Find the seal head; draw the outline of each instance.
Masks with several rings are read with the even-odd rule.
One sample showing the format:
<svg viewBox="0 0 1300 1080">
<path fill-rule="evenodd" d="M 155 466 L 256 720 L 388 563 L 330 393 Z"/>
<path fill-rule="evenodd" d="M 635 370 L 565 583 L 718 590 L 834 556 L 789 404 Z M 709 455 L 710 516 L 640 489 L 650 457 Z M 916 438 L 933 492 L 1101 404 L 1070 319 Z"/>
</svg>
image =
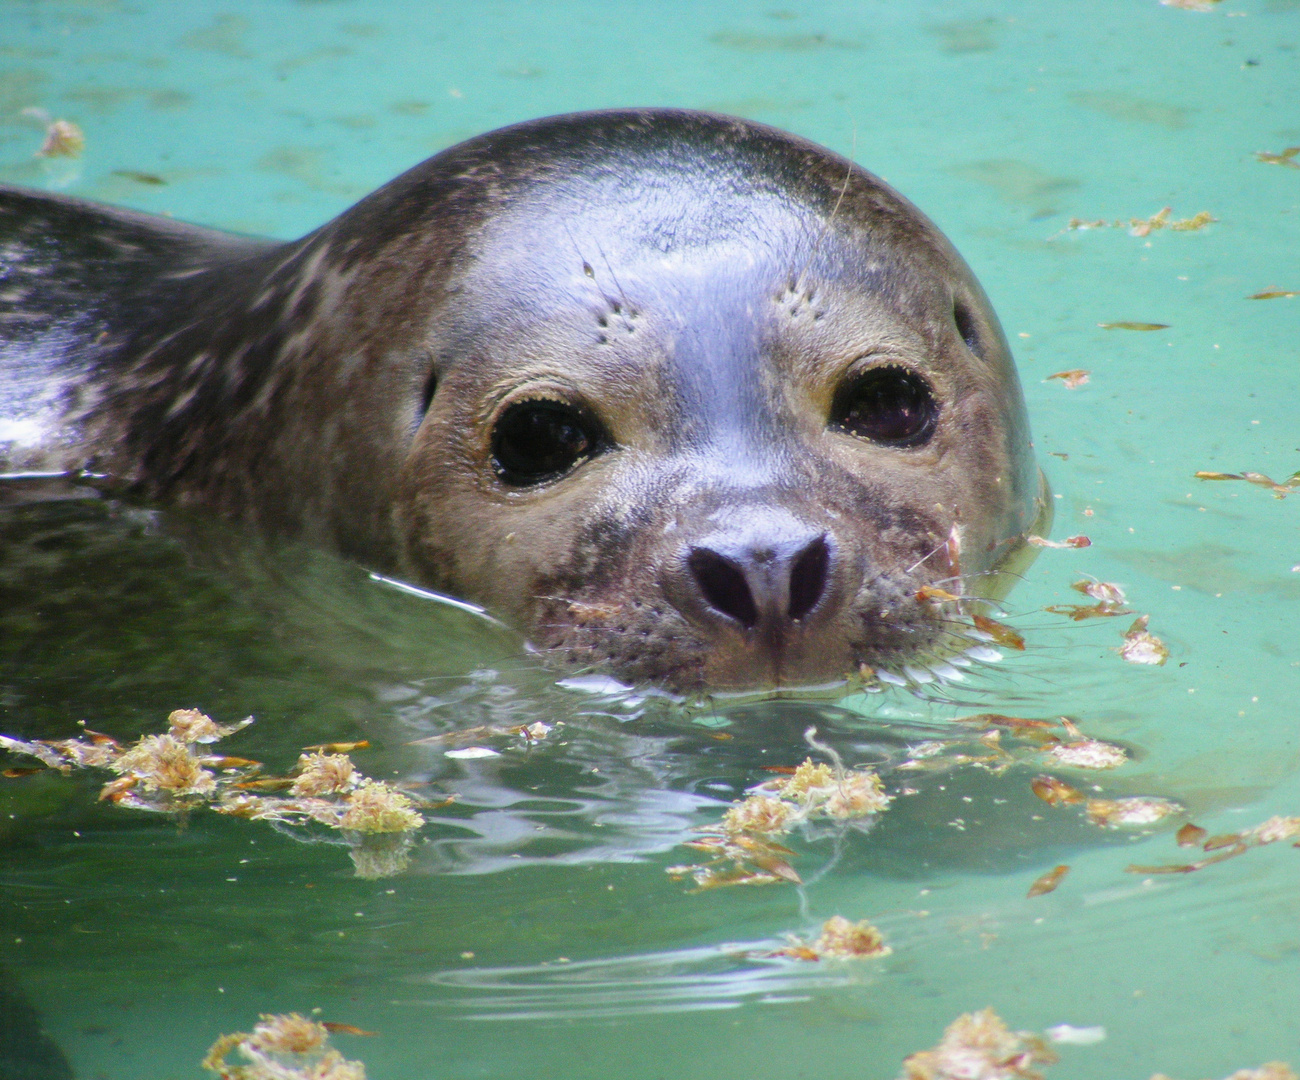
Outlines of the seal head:
<svg viewBox="0 0 1300 1080">
<path fill-rule="evenodd" d="M 534 640 L 575 664 L 686 690 L 824 684 L 864 670 L 919 671 L 972 645 L 956 604 L 936 596 L 1000 597 L 1027 553 L 1024 538 L 1045 507 L 1012 358 L 994 313 L 969 269 L 933 225 L 880 180 L 821 148 L 757 124 L 696 114 L 620 113 L 542 121 L 485 137 L 450 154 L 467 171 L 489 158 L 495 174 L 493 213 L 467 237 L 432 339 L 438 388 L 414 440 L 401 488 L 404 560 L 421 577 L 473 595 L 531 629 Z"/>
<path fill-rule="evenodd" d="M 971 646 L 969 604 L 1002 595 L 1031 554 L 1024 538 L 1047 514 L 1013 361 L 993 311 L 967 266 L 927 218 L 880 180 L 830 151 L 760 123 L 676 110 L 626 110 L 546 118 L 488 134 L 437 155 L 296 244 L 264 245 L 171 238 L 179 267 L 149 269 L 157 284 L 145 313 L 106 308 L 90 361 L 83 339 L 72 407 L 59 445 L 67 468 L 94 462 L 154 497 L 213 507 L 281 532 L 301 535 L 500 612 L 563 663 L 683 692 L 821 685 L 860 675 L 920 673 Z"/>
</svg>

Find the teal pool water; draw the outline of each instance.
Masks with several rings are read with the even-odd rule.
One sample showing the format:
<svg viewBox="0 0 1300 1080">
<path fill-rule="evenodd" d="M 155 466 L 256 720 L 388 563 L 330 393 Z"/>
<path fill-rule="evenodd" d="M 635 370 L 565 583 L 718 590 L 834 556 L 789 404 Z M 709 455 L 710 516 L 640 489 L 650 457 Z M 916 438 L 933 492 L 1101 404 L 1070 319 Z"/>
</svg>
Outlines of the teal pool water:
<svg viewBox="0 0 1300 1080">
<path fill-rule="evenodd" d="M 247 1029 L 259 1012 L 311 1011 L 379 1034 L 338 1040 L 377 1080 L 533 1076 L 589 1078 L 890 1078 L 961 1012 L 991 1005 L 1016 1029 L 1105 1026 L 1104 1042 L 1066 1047 L 1050 1075 L 1088 1080 L 1215 1077 L 1277 1058 L 1300 1068 L 1300 852 L 1281 842 L 1184 876 L 1127 873 L 1128 865 L 1189 862 L 1172 833 L 1185 819 L 1220 834 L 1300 811 L 1300 492 L 1282 500 L 1258 485 L 1195 480 L 1197 470 L 1289 475 L 1300 468 L 1300 298 L 1247 299 L 1258 292 L 1300 290 L 1300 169 L 1260 159 L 1300 143 L 1300 2 L 1227 0 L 1202 13 L 1145 0 L 1017 3 L 602 3 L 198 2 L 7 0 L 0 7 L 0 177 L 238 231 L 299 236 L 420 159 L 475 133 L 540 114 L 617 105 L 670 104 L 748 115 L 816 139 L 885 177 L 944 228 L 980 277 L 1017 352 L 1040 457 L 1057 495 L 1055 538 L 1087 533 L 1091 548 L 1045 551 L 1010 600 L 1008 620 L 1028 642 L 943 695 L 887 694 L 687 710 L 554 681 L 507 631 L 388 587 L 328 557 L 262 547 L 211 522 L 92 502 L 0 508 L 0 732 L 23 737 L 72 737 L 79 721 L 123 739 L 161 730 L 171 709 L 196 705 L 220 720 L 258 718 L 224 748 L 284 770 L 305 744 L 369 738 L 359 768 L 459 802 L 430 813 L 404 873 L 375 881 L 356 877 L 346 848 L 203 812 L 178 822 L 97 802 L 100 778 L 49 774 L 0 779 L 0 968 L 23 987 L 82 1078 L 188 1078 L 219 1033 Z M 808 725 L 849 764 L 877 763 L 897 801 L 873 829 L 794 834 L 792 861 L 807 884 L 691 891 L 663 868 L 696 860 L 681 844 L 751 786 L 805 757 Z M 955 735 L 954 718 L 985 712 L 1075 720 L 1088 735 L 1125 745 L 1134 760 L 1114 773 L 1056 773 L 1087 789 L 1178 799 L 1189 816 L 1150 830 L 1106 831 L 1031 794 L 1036 761 L 1004 771 L 898 772 L 909 747 Z M 1081 600 L 1068 586 L 1086 575 L 1120 583 L 1172 654 L 1164 667 L 1127 665 L 1116 653 L 1129 618 L 1073 622 L 1044 608 Z M 833 914 L 875 922 L 894 952 L 852 965 L 767 957 L 790 933 L 811 936 Z M 498 758 L 456 759 L 421 739 L 457 728 L 562 722 L 538 745 L 493 735 Z M 35 159 L 43 125 L 26 108 L 78 123 L 87 141 L 79 159 Z M 1070 221 L 1148 219 L 1168 205 L 1173 219 L 1216 218 L 1200 230 L 1069 229 Z M 1029 884 L 1058 863 L 1072 868 L 1056 892 L 1028 899 Z M 1047 376 L 1074 368 L 1091 372 L 1077 390 Z M 1118 322 L 1168 324 L 1159 330 L 1103 329 Z"/>
</svg>

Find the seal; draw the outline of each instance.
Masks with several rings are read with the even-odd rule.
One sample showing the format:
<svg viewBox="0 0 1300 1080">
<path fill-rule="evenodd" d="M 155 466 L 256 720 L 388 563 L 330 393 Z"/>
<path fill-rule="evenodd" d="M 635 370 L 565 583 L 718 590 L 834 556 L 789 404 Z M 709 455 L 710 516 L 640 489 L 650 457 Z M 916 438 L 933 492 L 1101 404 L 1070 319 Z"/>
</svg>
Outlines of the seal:
<svg viewBox="0 0 1300 1080">
<path fill-rule="evenodd" d="M 0 452 L 7 470 L 93 471 L 150 501 L 198 507 L 337 550 L 370 566 L 487 606 L 564 664 L 683 693 L 818 686 L 873 676 L 899 682 L 958 676 L 964 652 L 981 644 L 966 615 L 1003 594 L 1032 554 L 1026 534 L 1044 529 L 1049 502 L 1035 461 L 1015 366 L 994 312 L 969 268 L 933 224 L 878 178 L 821 146 L 758 123 L 687 110 L 634 109 L 548 117 L 473 138 L 413 168 L 297 243 L 245 239 L 46 193 L 0 192 Z"/>
</svg>

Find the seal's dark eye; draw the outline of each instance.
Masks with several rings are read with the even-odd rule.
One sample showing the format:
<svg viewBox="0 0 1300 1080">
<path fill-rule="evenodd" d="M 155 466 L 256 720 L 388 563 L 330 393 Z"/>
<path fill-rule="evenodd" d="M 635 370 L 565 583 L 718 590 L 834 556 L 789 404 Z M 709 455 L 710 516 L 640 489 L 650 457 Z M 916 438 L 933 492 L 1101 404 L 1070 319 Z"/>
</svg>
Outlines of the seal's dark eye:
<svg viewBox="0 0 1300 1080">
<path fill-rule="evenodd" d="M 495 467 L 502 481 L 512 486 L 530 486 L 563 474 L 579 462 L 601 451 L 608 441 L 600 425 L 591 415 L 575 406 L 553 401 L 523 401 L 509 406 L 497 422 L 491 437 L 491 450 Z"/>
<path fill-rule="evenodd" d="M 928 383 L 916 373 L 897 367 L 876 367 L 861 373 L 842 386 L 834 399 L 830 420 L 831 426 L 889 447 L 913 447 L 928 442 L 936 426 L 939 408 Z"/>
</svg>

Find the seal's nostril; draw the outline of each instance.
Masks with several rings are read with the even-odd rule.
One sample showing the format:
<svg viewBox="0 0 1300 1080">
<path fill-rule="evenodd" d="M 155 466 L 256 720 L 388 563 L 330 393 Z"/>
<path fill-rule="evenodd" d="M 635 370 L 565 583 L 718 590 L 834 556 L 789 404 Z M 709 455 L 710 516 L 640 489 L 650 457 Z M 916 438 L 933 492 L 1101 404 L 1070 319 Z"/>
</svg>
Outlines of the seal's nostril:
<svg viewBox="0 0 1300 1080">
<path fill-rule="evenodd" d="M 692 548 L 687 560 L 688 566 L 699 585 L 707 602 L 715 609 L 735 619 L 748 629 L 758 622 L 758 611 L 745 575 L 734 563 L 708 548 Z"/>
<path fill-rule="evenodd" d="M 818 536 L 796 558 L 792 566 L 789 583 L 789 617 L 794 620 L 802 619 L 814 609 L 823 595 L 827 581 L 829 561 L 829 548 L 824 536 Z"/>
</svg>

